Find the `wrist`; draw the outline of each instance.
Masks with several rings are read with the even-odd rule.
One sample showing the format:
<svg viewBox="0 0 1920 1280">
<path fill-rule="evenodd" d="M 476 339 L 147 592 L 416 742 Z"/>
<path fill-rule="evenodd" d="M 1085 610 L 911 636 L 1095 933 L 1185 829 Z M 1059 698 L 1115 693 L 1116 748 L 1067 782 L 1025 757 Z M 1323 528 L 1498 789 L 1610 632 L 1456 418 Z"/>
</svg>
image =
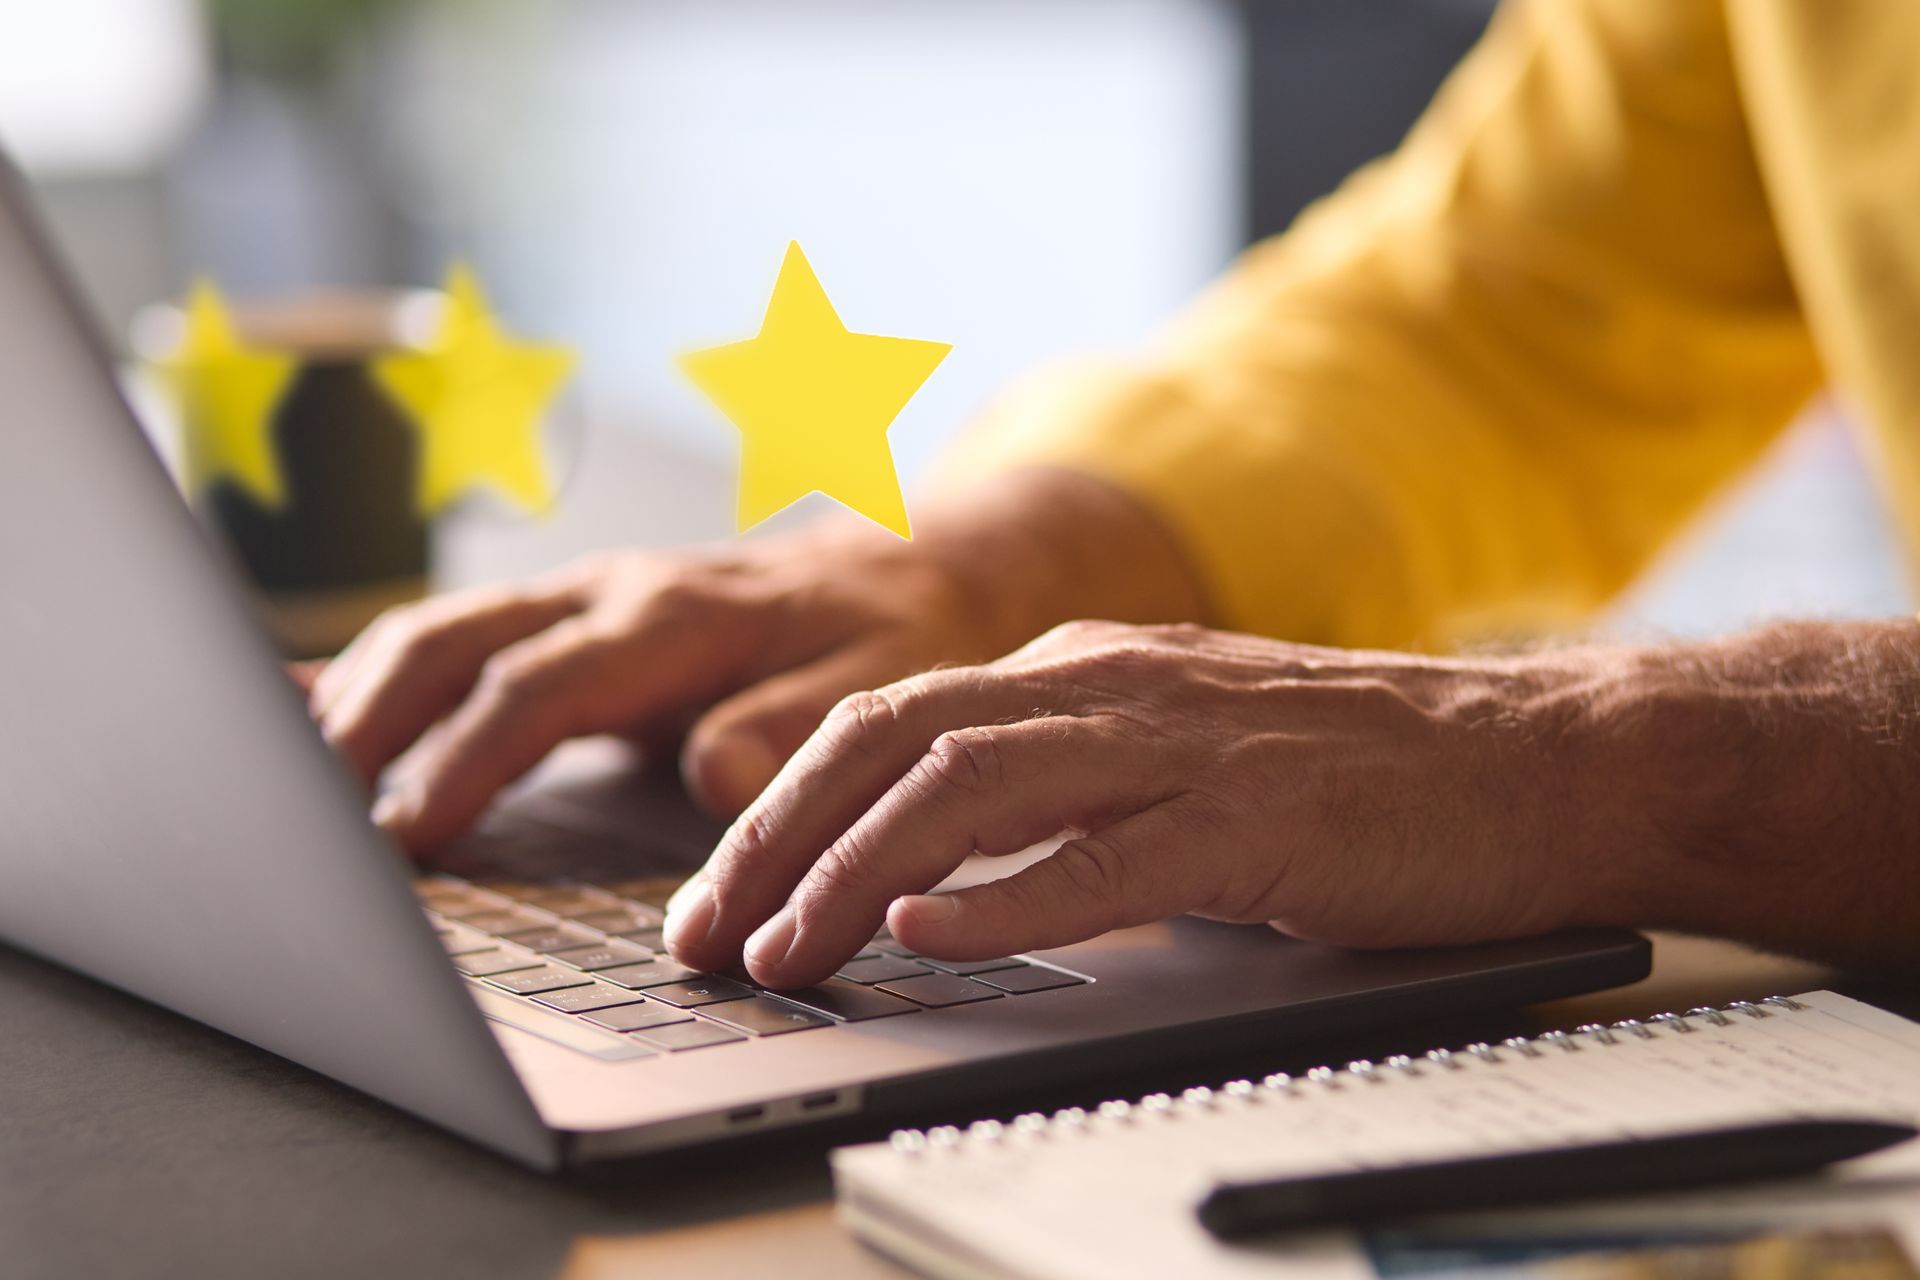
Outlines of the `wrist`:
<svg viewBox="0 0 1920 1280">
<path fill-rule="evenodd" d="M 931 579 L 930 589 L 942 591 L 987 648 L 981 657 L 995 657 L 1015 649 L 1056 624 L 1084 617 L 1137 623 L 1203 620 L 1207 611 L 1198 581 L 1171 535 L 1136 500 L 1100 480 L 1063 470 L 1033 469 L 1008 473 L 979 488 L 933 500 L 917 515 L 914 540 L 870 544 L 869 552 L 908 578 Z"/>
<path fill-rule="evenodd" d="M 1724 641 L 1635 652 L 1598 706 L 1613 785 L 1612 812 L 1630 814 L 1620 870 L 1601 900 L 1608 922 L 1727 936 L 1783 950 L 1849 958 L 1886 956 L 1884 938 L 1911 933 L 1912 848 L 1920 833 L 1912 798 L 1920 791 L 1914 744 L 1903 743 L 1902 708 L 1913 700 L 1912 625 L 1778 626 Z"/>
</svg>

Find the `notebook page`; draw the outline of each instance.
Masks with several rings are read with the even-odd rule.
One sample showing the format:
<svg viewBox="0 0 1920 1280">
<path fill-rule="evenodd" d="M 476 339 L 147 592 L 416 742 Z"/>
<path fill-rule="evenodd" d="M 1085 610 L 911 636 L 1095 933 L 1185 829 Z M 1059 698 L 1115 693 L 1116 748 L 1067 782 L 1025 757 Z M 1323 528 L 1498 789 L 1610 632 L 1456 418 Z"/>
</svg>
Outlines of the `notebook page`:
<svg viewBox="0 0 1920 1280">
<path fill-rule="evenodd" d="M 1920 1026 L 1845 997 L 1823 992 L 1797 997 L 1798 1009 L 1764 1006 L 1717 1016 L 1495 1047 L 1485 1056 L 1455 1053 L 1446 1066 L 1419 1058 L 1407 1067 L 1327 1072 L 1314 1080 L 1131 1109 L 1124 1119 L 1099 1118 L 907 1153 L 880 1143 L 834 1153 L 843 1199 L 969 1244 L 1009 1275 L 1065 1278 L 1144 1270 L 1196 1275 L 1287 1274 L 1286 1259 L 1311 1260 L 1317 1275 L 1366 1266 L 1337 1236 L 1268 1249 L 1218 1245 L 1197 1226 L 1192 1206 L 1216 1180 L 1283 1176 L 1628 1137 L 1811 1114 L 1920 1118 Z M 1920 1155 L 1906 1147 L 1861 1164 L 1892 1172 L 1920 1171 Z"/>
</svg>

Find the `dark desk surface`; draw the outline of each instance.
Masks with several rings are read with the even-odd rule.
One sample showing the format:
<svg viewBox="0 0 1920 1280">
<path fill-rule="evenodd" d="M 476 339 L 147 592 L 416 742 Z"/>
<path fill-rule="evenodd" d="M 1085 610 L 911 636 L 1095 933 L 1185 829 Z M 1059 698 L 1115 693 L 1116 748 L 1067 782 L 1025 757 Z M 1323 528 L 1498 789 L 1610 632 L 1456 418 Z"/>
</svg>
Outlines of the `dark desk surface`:
<svg viewBox="0 0 1920 1280">
<path fill-rule="evenodd" d="M 0 1272 L 14 1280 L 176 1276 L 321 1277 L 396 1275 L 526 1280 L 634 1275 L 888 1277 L 902 1274 L 842 1233 L 831 1218 L 824 1140 L 810 1139 L 554 1177 L 529 1173 L 257 1049 L 17 952 L 0 953 Z M 1662 937 L 1652 979 L 1633 987 L 1499 1017 L 1470 1018 L 1392 1030 L 1357 1047 L 1373 1054 L 1465 1042 L 1500 1034 L 1822 986 L 1825 972 L 1716 944 Z M 1256 1063 L 1195 1066 L 1193 1083 L 1249 1070 L 1351 1057 L 1356 1045 L 1279 1047 Z M 1081 1102 L 1150 1087 L 1119 1077 L 1086 1086 Z"/>
</svg>

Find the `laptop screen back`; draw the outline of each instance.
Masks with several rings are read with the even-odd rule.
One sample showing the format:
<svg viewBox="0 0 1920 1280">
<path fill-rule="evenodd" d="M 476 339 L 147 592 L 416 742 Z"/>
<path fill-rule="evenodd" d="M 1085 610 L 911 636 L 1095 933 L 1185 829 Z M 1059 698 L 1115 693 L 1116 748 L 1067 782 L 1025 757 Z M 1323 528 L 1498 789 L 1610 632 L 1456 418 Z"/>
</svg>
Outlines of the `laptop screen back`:
<svg viewBox="0 0 1920 1280">
<path fill-rule="evenodd" d="M 401 860 L 364 818 L 365 802 L 307 723 L 300 697 L 258 632 L 221 556 L 190 516 L 132 418 L 71 288 L 50 256 L 18 175 L 0 158 L 0 937 L 282 1054 L 535 1164 L 554 1161 L 552 1142 L 416 907 Z"/>
</svg>

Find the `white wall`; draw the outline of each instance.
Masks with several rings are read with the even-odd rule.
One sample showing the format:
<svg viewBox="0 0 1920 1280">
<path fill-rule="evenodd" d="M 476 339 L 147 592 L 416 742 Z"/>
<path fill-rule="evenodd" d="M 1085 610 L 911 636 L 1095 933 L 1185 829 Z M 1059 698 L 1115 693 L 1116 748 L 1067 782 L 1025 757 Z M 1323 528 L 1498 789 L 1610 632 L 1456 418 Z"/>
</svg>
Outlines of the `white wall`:
<svg viewBox="0 0 1920 1280">
<path fill-rule="evenodd" d="M 892 0 L 723 0 L 695 5 L 620 0 L 493 7 L 485 24 L 464 4 L 437 15 L 397 66 L 407 108 L 393 146 L 406 206 L 447 232 L 444 250 L 471 252 L 520 322 L 575 336 L 586 349 L 585 389 L 595 417 L 732 456 L 733 434 L 673 373 L 677 351 L 753 332 L 788 239 L 800 240 L 850 327 L 953 342 L 955 351 L 893 428 L 901 468 L 911 475 L 999 384 L 1058 353 L 1136 342 L 1226 261 L 1237 235 L 1237 58 L 1229 12 L 1214 0 L 997 0 L 907 4 Z"/>
</svg>

